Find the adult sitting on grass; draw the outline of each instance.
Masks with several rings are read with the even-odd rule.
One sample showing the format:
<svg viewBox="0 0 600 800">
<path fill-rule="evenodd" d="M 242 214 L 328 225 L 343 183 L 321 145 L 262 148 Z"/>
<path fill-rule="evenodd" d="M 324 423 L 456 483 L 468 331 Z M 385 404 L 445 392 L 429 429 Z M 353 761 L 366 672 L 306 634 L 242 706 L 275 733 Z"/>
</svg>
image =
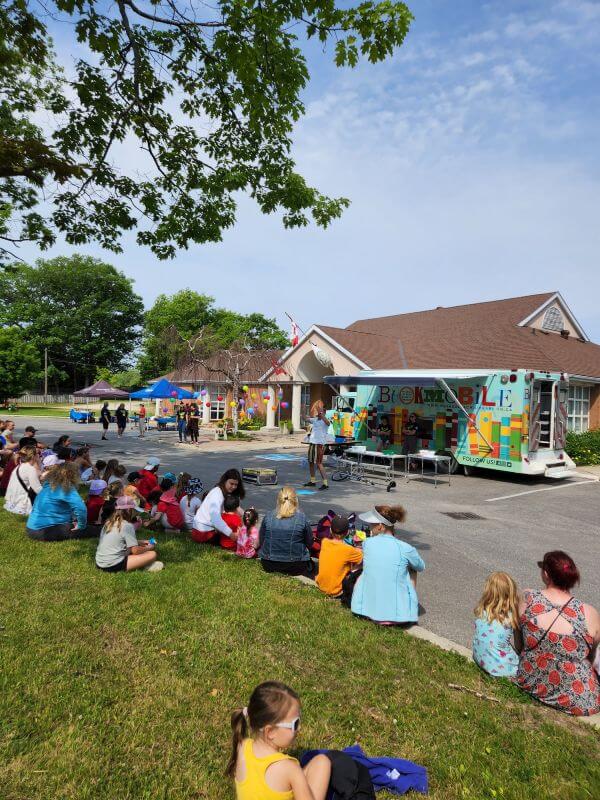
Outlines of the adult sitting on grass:
<svg viewBox="0 0 600 800">
<path fill-rule="evenodd" d="M 245 496 L 245 490 L 241 474 L 237 469 L 229 469 L 222 475 L 217 484 L 207 495 L 195 515 L 191 535 L 192 540 L 198 543 L 216 542 L 219 534 L 229 537 L 235 541 L 236 537 L 233 531 L 222 518 L 225 495 L 236 494 L 241 503 Z"/>
<path fill-rule="evenodd" d="M 360 515 L 360 519 L 370 526 L 371 536 L 363 542 L 363 571 L 354 588 L 351 607 L 353 613 L 381 624 L 417 623 L 418 619 L 418 599 L 416 591 L 416 572 L 424 570 L 425 564 L 415 548 L 394 536 L 394 525 L 405 520 L 406 512 L 403 507 L 377 506 L 371 511 Z"/>
<path fill-rule="evenodd" d="M 259 534 L 259 555 L 263 569 L 267 572 L 273 572 L 296 576 L 300 575 L 311 576 L 314 570 L 310 554 L 310 548 L 313 542 L 312 529 L 304 513 L 300 511 L 297 494 L 291 486 L 284 486 L 278 494 L 276 509 L 267 513 L 261 524 Z"/>
<path fill-rule="evenodd" d="M 97 530 L 87 526 L 87 512 L 85 504 L 77 490 L 80 480 L 79 471 L 76 465 L 67 462 L 52 467 L 48 472 L 47 477 L 37 498 L 27 523 L 26 532 L 30 538 L 40 541 L 61 541 L 75 539 L 97 537 Z"/>
<path fill-rule="evenodd" d="M 19 463 L 11 473 L 6 493 L 5 510 L 14 513 L 22 515 L 29 515 L 36 498 L 42 487 L 40 481 L 40 464 L 37 449 L 34 445 L 20 450 L 17 457 Z"/>
<path fill-rule="evenodd" d="M 331 533 L 334 538 L 323 538 L 319 558 L 319 569 L 316 583 L 320 590 L 331 597 L 340 597 L 342 593 L 342 586 L 344 579 L 353 568 L 357 568 L 362 562 L 363 558 L 361 550 L 348 544 L 343 541 L 348 532 L 349 524 L 348 517 L 336 515 L 331 522 Z"/>
<path fill-rule="evenodd" d="M 577 716 L 589 716 L 600 712 L 600 683 L 592 665 L 595 651 L 600 641 L 600 616 L 595 608 L 578 600 L 572 595 L 571 590 L 580 580 L 579 572 L 572 558 L 562 551 L 550 551 L 538 563 L 544 588 L 540 590 L 525 590 L 519 608 L 523 644 L 517 676 L 517 684 L 529 694 L 545 704 Z"/>
<path fill-rule="evenodd" d="M 117 499 L 115 510 L 103 527 L 101 531 L 95 558 L 97 568 L 107 572 L 131 571 L 141 569 L 152 572 L 162 570 L 164 564 L 157 560 L 157 554 L 153 545 L 146 541 L 138 542 L 134 525 L 134 516 L 137 509 L 133 499 L 127 496 L 122 496 Z"/>
</svg>

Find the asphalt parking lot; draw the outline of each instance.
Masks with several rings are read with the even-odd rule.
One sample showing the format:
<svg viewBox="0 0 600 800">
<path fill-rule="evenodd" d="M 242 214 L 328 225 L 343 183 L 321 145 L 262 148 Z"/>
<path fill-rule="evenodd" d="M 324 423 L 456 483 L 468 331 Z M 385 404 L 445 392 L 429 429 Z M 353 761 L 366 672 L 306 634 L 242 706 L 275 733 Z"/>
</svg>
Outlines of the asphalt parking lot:
<svg viewBox="0 0 600 800">
<path fill-rule="evenodd" d="M 577 562 L 583 579 L 576 595 L 600 609 L 600 483 L 578 476 L 557 482 L 516 477 L 490 472 L 471 477 L 452 476 L 451 485 L 441 482 L 436 489 L 430 480 L 397 481 L 397 488 L 388 494 L 383 483 L 373 486 L 355 482 L 331 483 L 329 491 L 301 495 L 301 506 L 314 522 L 331 508 L 338 512 L 362 511 L 376 504 L 395 502 L 405 506 L 409 515 L 401 536 L 417 548 L 426 562 L 426 571 L 419 577 L 418 590 L 421 607 L 420 624 L 432 631 L 469 647 L 473 613 L 486 576 L 494 569 L 510 572 L 521 588 L 540 585 L 536 563 L 548 549 L 565 549 Z M 273 506 L 278 488 L 286 482 L 300 489 L 307 476 L 305 449 L 259 450 L 250 443 L 236 443 L 237 449 L 223 448 L 220 442 L 205 445 L 206 450 L 178 444 L 175 432 L 150 432 L 141 440 L 133 429 L 118 441 L 113 427 L 108 441 L 101 441 L 100 425 L 83 426 L 54 418 L 16 418 L 18 435 L 28 423 L 39 429 L 38 438 L 50 444 L 62 433 L 69 433 L 74 441 L 92 444 L 94 458 L 116 457 L 130 469 L 142 467 L 147 454 L 161 457 L 161 471 L 187 471 L 203 480 L 205 487 L 211 487 L 226 468 L 248 466 L 275 467 L 278 472 L 278 486 L 247 486 L 247 503 L 255 505 L 261 514 Z M 455 519 L 447 514 L 469 512 L 477 517 L 472 519 Z"/>
</svg>

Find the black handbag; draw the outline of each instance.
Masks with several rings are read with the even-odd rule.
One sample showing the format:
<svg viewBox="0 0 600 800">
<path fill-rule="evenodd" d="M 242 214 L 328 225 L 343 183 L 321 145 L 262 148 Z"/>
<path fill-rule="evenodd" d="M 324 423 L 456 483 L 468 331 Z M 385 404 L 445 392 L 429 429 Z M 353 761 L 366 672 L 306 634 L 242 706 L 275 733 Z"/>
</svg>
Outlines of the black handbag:
<svg viewBox="0 0 600 800">
<path fill-rule="evenodd" d="M 18 480 L 22 487 L 26 492 L 33 507 L 38 494 L 29 487 L 26 486 L 19 473 L 19 468 L 17 467 L 16 471 L 16 475 Z"/>
</svg>

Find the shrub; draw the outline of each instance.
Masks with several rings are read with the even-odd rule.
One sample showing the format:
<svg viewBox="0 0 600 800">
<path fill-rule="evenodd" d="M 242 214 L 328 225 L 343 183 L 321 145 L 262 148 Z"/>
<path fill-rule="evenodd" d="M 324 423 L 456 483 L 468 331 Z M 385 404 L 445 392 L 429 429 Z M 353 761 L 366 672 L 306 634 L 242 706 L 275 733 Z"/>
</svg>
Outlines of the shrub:
<svg viewBox="0 0 600 800">
<path fill-rule="evenodd" d="M 566 442 L 566 451 L 578 466 L 596 465 L 600 464 L 600 429 L 596 429 L 580 433 L 568 432 Z"/>
</svg>

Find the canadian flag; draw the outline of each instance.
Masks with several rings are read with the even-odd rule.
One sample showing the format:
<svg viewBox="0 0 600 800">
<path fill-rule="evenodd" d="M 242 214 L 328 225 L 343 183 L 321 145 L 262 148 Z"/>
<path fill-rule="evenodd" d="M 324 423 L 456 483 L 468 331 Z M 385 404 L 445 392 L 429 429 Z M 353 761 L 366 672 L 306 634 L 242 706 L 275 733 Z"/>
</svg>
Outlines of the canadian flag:
<svg viewBox="0 0 600 800">
<path fill-rule="evenodd" d="M 290 338 L 291 343 L 292 347 L 297 346 L 299 341 L 299 333 L 298 326 L 295 321 L 292 320 L 292 328 Z"/>
</svg>

